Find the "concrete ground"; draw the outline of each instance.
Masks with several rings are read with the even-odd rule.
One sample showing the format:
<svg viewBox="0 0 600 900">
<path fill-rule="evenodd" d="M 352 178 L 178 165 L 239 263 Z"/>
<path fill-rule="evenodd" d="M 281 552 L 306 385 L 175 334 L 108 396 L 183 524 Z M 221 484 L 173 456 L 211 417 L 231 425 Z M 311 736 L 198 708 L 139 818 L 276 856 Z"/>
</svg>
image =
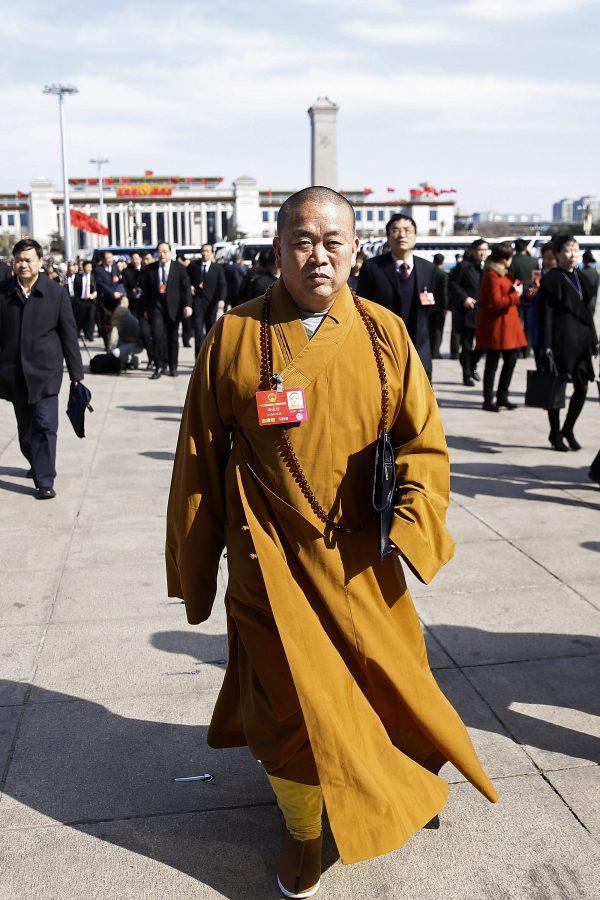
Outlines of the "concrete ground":
<svg viewBox="0 0 600 900">
<path fill-rule="evenodd" d="M 95 411 L 88 419 L 88 438 L 79 442 L 61 414 L 56 501 L 36 503 L 18 448 L 11 407 L 0 405 L 0 769 L 3 792 L 0 814 L 0 897 L 13 900 L 245 898 L 268 900 L 279 895 L 273 884 L 281 825 L 266 779 L 246 750 L 211 751 L 204 738 L 227 655 L 222 601 L 208 625 L 187 627 L 181 604 L 166 597 L 162 547 L 170 470 L 192 357 L 186 349 L 180 378 L 150 382 L 142 371 L 117 377 L 88 377 Z M 428 589 L 410 580 L 429 643 L 431 664 L 442 687 L 462 715 L 502 801 L 493 807 L 450 766 L 442 771 L 452 786 L 439 831 L 422 831 L 396 854 L 343 868 L 328 836 L 321 896 L 331 898 L 404 898 L 408 900 L 591 898 L 600 896 L 600 706 L 600 489 L 587 479 L 587 470 L 600 444 L 600 408 L 592 390 L 577 432 L 584 450 L 561 455 L 548 448 L 545 414 L 524 408 L 495 415 L 480 410 L 480 389 L 463 388 L 456 361 L 435 363 L 435 385 L 447 430 L 453 468 L 453 499 L 448 522 L 457 543 L 456 555 Z M 527 361 L 519 361 L 513 396 L 522 402 Z M 174 777 L 212 772 L 212 783 L 174 783 Z"/>
</svg>

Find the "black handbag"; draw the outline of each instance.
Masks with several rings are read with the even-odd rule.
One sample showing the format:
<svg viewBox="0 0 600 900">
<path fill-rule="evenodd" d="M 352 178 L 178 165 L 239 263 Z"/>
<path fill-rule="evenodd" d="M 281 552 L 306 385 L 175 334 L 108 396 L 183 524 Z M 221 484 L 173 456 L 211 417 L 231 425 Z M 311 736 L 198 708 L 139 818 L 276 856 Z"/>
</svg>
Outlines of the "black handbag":
<svg viewBox="0 0 600 900">
<path fill-rule="evenodd" d="M 394 450 L 388 432 L 384 430 L 378 439 L 376 445 L 372 503 L 377 519 L 378 550 L 381 560 L 397 549 L 389 537 L 391 527 L 394 515 L 396 482 L 396 470 Z"/>
<path fill-rule="evenodd" d="M 566 386 L 568 382 L 568 375 L 557 372 L 531 370 L 527 372 L 527 383 L 525 399 L 525 406 L 540 408 L 547 410 L 557 410 L 565 407 Z"/>
</svg>

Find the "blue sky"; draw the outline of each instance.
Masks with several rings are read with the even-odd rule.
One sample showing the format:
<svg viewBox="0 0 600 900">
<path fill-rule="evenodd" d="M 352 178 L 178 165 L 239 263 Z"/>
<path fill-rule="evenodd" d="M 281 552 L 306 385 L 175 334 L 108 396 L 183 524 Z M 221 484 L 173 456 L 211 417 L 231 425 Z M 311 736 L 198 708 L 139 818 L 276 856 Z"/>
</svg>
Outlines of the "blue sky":
<svg viewBox="0 0 600 900">
<path fill-rule="evenodd" d="M 46 176 L 61 183 L 56 101 L 41 94 L 44 83 L 59 81 L 76 84 L 81 93 L 67 100 L 70 176 L 93 176 L 90 157 L 110 157 L 109 174 L 138 174 L 149 168 L 158 174 L 222 176 L 227 183 L 243 173 L 255 176 L 263 188 L 296 190 L 309 182 L 309 104 L 322 93 L 340 103 L 338 138 L 340 189 L 371 187 L 382 197 L 391 185 L 402 195 L 421 181 L 456 189 L 462 210 L 535 211 L 548 216 L 551 202 L 565 195 L 600 194 L 600 133 L 599 0 L 457 0 L 424 3 L 389 0 L 334 0 L 185 2 L 53 3 L 32 1 L 23 9 L 0 0 L 0 104 L 2 123 L 0 146 L 0 190 L 26 189 L 32 177 Z"/>
</svg>

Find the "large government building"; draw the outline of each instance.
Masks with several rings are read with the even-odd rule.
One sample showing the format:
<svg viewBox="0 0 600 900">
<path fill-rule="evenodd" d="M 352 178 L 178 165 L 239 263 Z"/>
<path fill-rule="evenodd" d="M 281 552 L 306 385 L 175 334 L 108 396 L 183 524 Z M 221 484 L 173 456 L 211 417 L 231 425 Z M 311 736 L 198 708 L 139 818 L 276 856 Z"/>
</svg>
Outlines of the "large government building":
<svg viewBox="0 0 600 900">
<path fill-rule="evenodd" d="M 277 213 L 282 201 L 294 191 L 260 190 L 255 179 L 244 176 L 237 178 L 229 188 L 220 177 L 200 177 L 158 176 L 148 174 L 143 176 L 108 176 L 103 179 L 104 221 L 109 230 L 109 238 L 72 228 L 73 248 L 82 256 L 98 246 L 109 243 L 114 246 L 153 246 L 162 239 L 177 245 L 197 246 L 206 241 L 211 243 L 243 237 L 272 237 L 275 233 Z M 385 234 L 385 223 L 394 212 L 404 211 L 414 217 L 421 235 L 444 235 L 454 233 L 455 202 L 419 191 L 420 197 L 407 200 L 400 197 L 380 201 L 372 200 L 370 188 L 357 191 L 343 191 L 356 210 L 358 235 L 364 238 Z M 54 233 L 63 233 L 63 193 L 47 180 L 39 179 L 32 182 L 28 193 L 0 194 L 0 232 L 11 232 L 16 238 L 23 233 L 30 234 L 47 247 Z M 97 219 L 101 216 L 98 178 L 72 178 L 70 182 L 70 207 Z"/>
<path fill-rule="evenodd" d="M 248 237 L 272 238 L 275 234 L 277 213 L 282 202 L 303 184 L 289 190 L 260 190 L 254 177 L 240 176 L 228 187 L 220 177 L 159 176 L 147 169 L 142 176 L 105 176 L 100 184 L 98 178 L 73 178 L 68 181 L 71 208 L 99 220 L 109 229 L 108 238 L 72 227 L 72 245 L 78 255 L 86 255 L 100 245 L 122 246 L 154 246 L 162 239 L 179 246 L 197 247 L 202 244 Z M 374 201 L 372 189 L 344 190 L 338 186 L 337 141 L 336 132 L 339 107 L 327 97 L 318 97 L 308 111 L 311 130 L 311 183 L 328 186 L 343 193 L 355 208 L 358 234 L 362 238 L 375 238 L 385 235 L 385 224 L 393 213 L 402 211 L 413 217 L 421 236 L 453 235 L 456 203 L 448 195 L 455 193 L 452 189 L 439 191 L 425 183 L 410 191 L 409 200 L 396 194 L 396 188 L 386 187 L 387 200 Z M 38 179 L 31 183 L 29 193 L 0 194 L 0 231 L 15 236 L 30 234 L 47 247 L 56 234 L 64 234 L 63 193 L 48 180 Z"/>
</svg>

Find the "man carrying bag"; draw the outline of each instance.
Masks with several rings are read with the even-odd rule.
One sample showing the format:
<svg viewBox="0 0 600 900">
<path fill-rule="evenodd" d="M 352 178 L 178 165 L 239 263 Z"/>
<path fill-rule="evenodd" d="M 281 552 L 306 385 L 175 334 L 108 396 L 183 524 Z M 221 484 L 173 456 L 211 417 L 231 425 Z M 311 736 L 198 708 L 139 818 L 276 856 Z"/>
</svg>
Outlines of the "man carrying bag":
<svg viewBox="0 0 600 900">
<path fill-rule="evenodd" d="M 66 362 L 72 385 L 77 386 L 84 376 L 75 321 L 67 289 L 50 280 L 41 270 L 42 248 L 35 240 L 26 237 L 13 247 L 15 275 L 0 284 L 0 397 L 12 402 L 16 416 L 20 447 L 30 466 L 30 475 L 35 483 L 37 499 L 53 499 L 56 495 L 54 489 L 56 449 L 58 422 L 58 397 L 63 375 L 63 357 Z"/>
</svg>

